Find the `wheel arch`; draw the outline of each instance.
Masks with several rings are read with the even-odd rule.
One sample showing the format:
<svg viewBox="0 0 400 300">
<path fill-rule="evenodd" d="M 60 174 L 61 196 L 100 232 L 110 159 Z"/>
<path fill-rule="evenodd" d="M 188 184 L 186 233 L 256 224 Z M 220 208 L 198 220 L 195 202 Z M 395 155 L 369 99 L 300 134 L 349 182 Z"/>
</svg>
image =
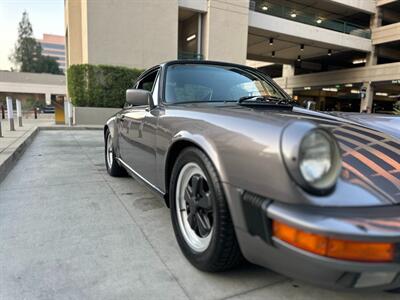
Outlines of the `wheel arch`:
<svg viewBox="0 0 400 300">
<path fill-rule="evenodd" d="M 165 200 L 167 206 L 169 207 L 169 185 L 174 164 L 180 153 L 185 149 L 189 147 L 195 147 L 204 152 L 208 157 L 211 161 L 215 167 L 218 175 L 221 181 L 225 181 L 225 174 L 220 157 L 218 153 L 214 144 L 202 136 L 194 136 L 188 133 L 181 133 L 178 138 L 175 138 L 169 147 L 167 153 L 165 157 L 164 170 Z"/>
<path fill-rule="evenodd" d="M 117 127 L 115 123 L 116 121 L 115 115 L 108 120 L 104 126 L 103 130 L 104 140 L 105 142 L 106 137 L 106 133 L 108 129 L 113 139 L 113 143 L 118 157 L 119 155 L 119 149 L 118 136 Z"/>
<path fill-rule="evenodd" d="M 109 131 L 109 126 L 106 124 L 103 129 L 103 134 L 105 140 L 106 137 L 106 133 L 108 129 Z"/>
</svg>

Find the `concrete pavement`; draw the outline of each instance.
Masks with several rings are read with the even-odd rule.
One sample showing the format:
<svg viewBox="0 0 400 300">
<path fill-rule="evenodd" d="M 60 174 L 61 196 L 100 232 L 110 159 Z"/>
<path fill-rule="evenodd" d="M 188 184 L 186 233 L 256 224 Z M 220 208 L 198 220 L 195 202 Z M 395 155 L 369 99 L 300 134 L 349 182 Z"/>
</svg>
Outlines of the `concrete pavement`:
<svg viewBox="0 0 400 300">
<path fill-rule="evenodd" d="M 247 265 L 233 271 L 217 274 L 203 273 L 192 267 L 182 255 L 174 238 L 168 209 L 131 178 L 112 178 L 107 175 L 104 164 L 102 131 L 40 131 L 33 142 L 25 152 L 17 164 L 0 185 L 0 299 L 227 299 L 374 299 L 398 299 L 399 295 L 384 293 L 347 293 L 324 290 L 290 280 L 268 270 L 252 265 Z"/>
</svg>

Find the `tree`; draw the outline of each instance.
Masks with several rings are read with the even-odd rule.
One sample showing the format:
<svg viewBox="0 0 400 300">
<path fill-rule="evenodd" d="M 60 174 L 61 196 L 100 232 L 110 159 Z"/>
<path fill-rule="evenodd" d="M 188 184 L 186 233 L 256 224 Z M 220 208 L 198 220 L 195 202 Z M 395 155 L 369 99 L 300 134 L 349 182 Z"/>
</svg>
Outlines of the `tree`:
<svg viewBox="0 0 400 300">
<path fill-rule="evenodd" d="M 37 72 L 42 73 L 61 74 L 63 74 L 62 70 L 59 68 L 59 64 L 58 63 L 53 57 L 47 56 L 41 56 L 41 57 L 38 62 L 37 71 Z"/>
<path fill-rule="evenodd" d="M 18 33 L 18 39 L 15 46 L 14 53 L 10 56 L 10 60 L 14 63 L 18 70 L 22 72 L 45 73 L 62 74 L 62 72 L 59 68 L 58 63 L 53 59 L 49 57 L 42 56 L 42 49 L 41 45 L 33 36 L 33 30 L 28 15 L 26 11 L 23 11 L 22 19 L 19 24 Z"/>
</svg>

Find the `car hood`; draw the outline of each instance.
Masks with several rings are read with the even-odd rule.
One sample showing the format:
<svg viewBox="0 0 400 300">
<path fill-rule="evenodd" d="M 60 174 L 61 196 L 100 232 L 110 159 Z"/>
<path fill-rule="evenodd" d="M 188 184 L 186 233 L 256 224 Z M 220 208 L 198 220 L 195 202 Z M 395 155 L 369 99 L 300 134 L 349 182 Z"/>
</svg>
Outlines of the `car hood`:
<svg viewBox="0 0 400 300">
<path fill-rule="evenodd" d="M 368 127 L 373 128 L 379 131 L 381 131 L 400 139 L 400 116 L 383 114 L 373 114 L 357 113 L 335 112 L 330 113 L 331 114 L 343 118 L 359 123 L 360 125 L 364 125 Z"/>
<path fill-rule="evenodd" d="M 390 135 L 387 131 L 381 130 L 376 126 L 367 126 L 368 122 L 361 123 L 335 115 L 331 115 L 299 108 L 294 108 L 290 110 L 269 109 L 267 106 L 263 107 L 252 107 L 235 105 L 209 104 L 189 104 L 191 105 L 182 105 L 191 111 L 198 111 L 221 115 L 226 115 L 238 118 L 238 124 L 247 120 L 253 120 L 269 122 L 283 127 L 293 120 L 301 120 L 313 122 L 326 129 L 332 132 L 336 138 L 342 151 L 342 158 L 343 162 L 341 175 L 342 179 L 356 185 L 363 187 L 381 198 L 385 198 L 387 203 L 400 203 L 400 140 L 394 135 Z"/>
</svg>

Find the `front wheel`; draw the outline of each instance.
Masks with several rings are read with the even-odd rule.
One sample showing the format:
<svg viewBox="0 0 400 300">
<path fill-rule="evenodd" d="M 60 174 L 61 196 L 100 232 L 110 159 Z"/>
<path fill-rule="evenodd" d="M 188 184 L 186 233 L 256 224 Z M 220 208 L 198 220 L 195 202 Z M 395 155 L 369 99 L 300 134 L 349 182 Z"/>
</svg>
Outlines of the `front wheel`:
<svg viewBox="0 0 400 300">
<path fill-rule="evenodd" d="M 182 151 L 175 164 L 172 173 L 170 185 L 170 195 L 171 217 L 176 238 L 183 253 L 194 266 L 201 270 L 215 272 L 229 269 L 235 266 L 242 260 L 242 256 L 236 238 L 228 207 L 222 187 L 215 168 L 208 157 L 199 149 L 191 147 Z"/>
</svg>

